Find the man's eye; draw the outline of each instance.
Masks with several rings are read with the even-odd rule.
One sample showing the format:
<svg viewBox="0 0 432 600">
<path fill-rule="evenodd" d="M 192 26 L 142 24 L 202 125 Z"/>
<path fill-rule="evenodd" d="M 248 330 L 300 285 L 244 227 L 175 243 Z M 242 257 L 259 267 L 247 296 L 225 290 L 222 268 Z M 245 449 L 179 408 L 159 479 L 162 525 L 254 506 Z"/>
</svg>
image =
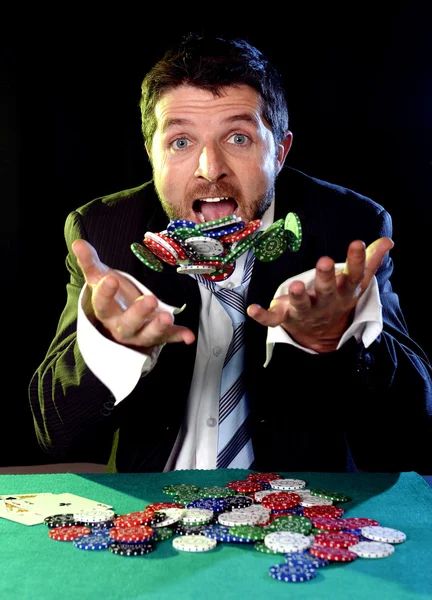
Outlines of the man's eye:
<svg viewBox="0 0 432 600">
<path fill-rule="evenodd" d="M 243 134 L 239 134 L 237 133 L 232 135 L 229 139 L 230 143 L 232 143 L 235 145 L 246 145 L 249 141 L 249 137 Z"/>
<path fill-rule="evenodd" d="M 189 143 L 189 141 L 185 138 L 176 138 L 171 144 L 172 148 L 176 150 L 181 150 L 187 147 Z"/>
</svg>

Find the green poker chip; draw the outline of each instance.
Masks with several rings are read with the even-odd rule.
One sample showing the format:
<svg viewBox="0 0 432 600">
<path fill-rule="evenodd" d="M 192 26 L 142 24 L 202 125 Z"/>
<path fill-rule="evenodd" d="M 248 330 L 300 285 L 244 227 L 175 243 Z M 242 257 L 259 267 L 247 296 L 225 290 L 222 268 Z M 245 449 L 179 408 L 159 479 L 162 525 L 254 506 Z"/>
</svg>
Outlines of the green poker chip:
<svg viewBox="0 0 432 600">
<path fill-rule="evenodd" d="M 259 541 L 263 541 L 267 533 L 262 527 L 254 525 L 239 525 L 230 527 L 229 534 L 234 536 L 239 539 L 243 541 L 248 541 L 252 542 Z"/>
<path fill-rule="evenodd" d="M 250 236 L 243 241 L 236 244 L 235 248 L 230 251 L 223 259 L 221 262 L 221 265 L 227 265 L 231 264 L 236 261 L 239 257 L 250 249 L 257 242 L 257 238 Z"/>
<path fill-rule="evenodd" d="M 200 232 L 197 228 L 193 229 L 188 227 L 179 227 L 173 231 L 170 235 L 171 238 L 178 241 L 183 241 L 191 237 L 196 237 L 200 236 L 204 237 L 204 233 Z"/>
<path fill-rule="evenodd" d="M 310 535 L 312 528 L 312 523 L 308 518 L 296 515 L 288 515 L 286 516 L 282 516 L 273 520 L 266 528 L 270 531 L 288 531 L 298 533 L 305 535 Z"/>
<path fill-rule="evenodd" d="M 197 224 L 197 229 L 201 231 L 206 231 L 221 227 L 221 226 L 225 226 L 237 223 L 241 221 L 240 217 L 236 217 L 235 215 L 229 215 L 227 216 Z"/>
<path fill-rule="evenodd" d="M 342 493 L 336 492 L 320 489 L 311 489 L 310 492 L 311 495 L 331 500 L 335 502 L 347 502 L 351 500 L 351 498 Z"/>
<path fill-rule="evenodd" d="M 284 552 L 280 552 L 269 548 L 265 545 L 263 541 L 258 541 L 254 543 L 254 549 L 260 552 L 268 554 L 273 554 L 275 555 L 280 554 L 278 555 L 284 554 Z"/>
<path fill-rule="evenodd" d="M 283 229 L 273 230 L 269 235 L 264 235 L 259 237 L 254 247 L 254 254 L 260 261 L 269 262 L 279 258 L 286 250 L 288 246 L 288 240 Z"/>
<path fill-rule="evenodd" d="M 286 233 L 288 249 L 293 252 L 297 252 L 301 246 L 302 240 L 302 228 L 300 220 L 297 214 L 293 212 L 289 212 L 285 218 L 284 227 Z"/>
<path fill-rule="evenodd" d="M 163 263 L 146 247 L 141 244 L 133 242 L 130 247 L 135 256 L 148 267 L 155 271 L 159 272 L 163 272 Z"/>
<path fill-rule="evenodd" d="M 170 495 L 182 495 L 186 493 L 196 493 L 200 488 L 194 484 L 171 484 L 169 485 L 165 485 L 162 489 L 163 492 Z"/>
<path fill-rule="evenodd" d="M 221 498 L 230 497 L 236 495 L 235 490 L 228 488 L 224 486 L 209 486 L 199 489 L 199 495 L 203 498 Z"/>
<path fill-rule="evenodd" d="M 156 535 L 154 539 L 155 542 L 159 542 L 164 541 L 171 538 L 174 534 L 174 530 L 172 528 L 168 527 L 158 527 L 160 528 L 155 528 L 156 532 Z"/>
<path fill-rule="evenodd" d="M 201 497 L 198 492 L 187 492 L 189 493 L 184 493 L 173 496 L 173 501 L 176 503 L 181 504 L 185 506 L 190 503 L 196 500 L 201 499 Z"/>
</svg>

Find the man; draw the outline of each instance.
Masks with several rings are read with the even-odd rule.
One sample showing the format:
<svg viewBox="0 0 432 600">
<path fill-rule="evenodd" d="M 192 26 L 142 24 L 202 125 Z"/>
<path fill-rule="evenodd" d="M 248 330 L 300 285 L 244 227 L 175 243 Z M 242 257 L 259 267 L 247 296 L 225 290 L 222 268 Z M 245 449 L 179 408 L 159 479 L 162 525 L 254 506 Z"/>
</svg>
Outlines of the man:
<svg viewBox="0 0 432 600">
<path fill-rule="evenodd" d="M 143 185 L 89 202 L 69 215 L 65 227 L 70 277 L 67 299 L 54 340 L 30 384 L 30 400 L 39 443 L 52 456 L 62 461 L 101 437 L 113 439 L 109 471 L 155 471 L 196 468 L 239 467 L 268 471 L 415 470 L 426 473 L 430 467 L 431 367 L 423 351 L 408 335 L 398 299 L 389 282 L 393 267 L 389 252 L 393 246 L 391 217 L 381 205 L 355 192 L 314 178 L 285 165 L 293 138 L 288 126 L 288 111 L 280 75 L 259 51 L 244 41 L 190 36 L 164 56 L 144 78 L 140 106 L 145 147 L 152 166 L 153 179 Z M 259 220 L 258 236 L 292 212 L 298 217 L 302 230 L 301 246 L 294 252 L 286 251 L 274 260 L 258 260 L 252 247 L 234 261 L 232 273 L 210 285 L 202 275 L 179 273 L 175 266 L 165 264 L 162 272 L 144 265 L 130 249 L 148 233 L 161 233 L 181 219 L 194 226 L 232 215 L 244 224 Z M 218 402 L 235 327 L 218 296 L 245 290 L 247 311 L 238 382 L 244 394 L 227 408 Z"/>
</svg>

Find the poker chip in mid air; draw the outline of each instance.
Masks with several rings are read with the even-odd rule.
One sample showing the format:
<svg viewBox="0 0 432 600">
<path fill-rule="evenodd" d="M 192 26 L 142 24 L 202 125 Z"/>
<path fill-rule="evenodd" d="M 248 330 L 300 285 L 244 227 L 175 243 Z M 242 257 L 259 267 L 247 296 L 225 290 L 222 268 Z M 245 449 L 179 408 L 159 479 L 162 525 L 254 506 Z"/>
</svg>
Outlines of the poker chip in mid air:
<svg viewBox="0 0 432 600">
<path fill-rule="evenodd" d="M 142 243 L 134 242 L 130 247 L 137 258 L 154 271 L 161 272 L 165 263 L 176 267 L 179 274 L 199 275 L 214 282 L 226 280 L 234 270 L 236 261 L 253 246 L 257 258 L 264 262 L 274 261 L 288 249 L 296 252 L 301 242 L 301 228 L 298 216 L 290 212 L 286 219 L 280 219 L 271 225 L 264 231 L 258 231 L 263 222 L 258 218 L 246 223 L 239 217 L 231 215 L 203 223 L 196 223 L 182 219 L 171 221 L 165 230 L 160 232 L 145 232 Z M 213 263 L 219 258 L 218 264 Z"/>
<path fill-rule="evenodd" d="M 286 235 L 288 248 L 293 252 L 297 252 L 301 246 L 303 234 L 300 220 L 297 214 L 293 212 L 289 212 L 285 218 L 284 227 Z"/>
</svg>

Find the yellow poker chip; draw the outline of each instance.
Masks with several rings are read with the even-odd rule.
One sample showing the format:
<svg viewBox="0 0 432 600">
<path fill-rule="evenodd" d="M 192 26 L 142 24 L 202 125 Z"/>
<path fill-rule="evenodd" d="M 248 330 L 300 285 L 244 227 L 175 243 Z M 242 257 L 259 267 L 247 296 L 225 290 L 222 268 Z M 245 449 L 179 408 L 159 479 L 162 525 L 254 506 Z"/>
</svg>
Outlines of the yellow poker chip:
<svg viewBox="0 0 432 600">
<path fill-rule="evenodd" d="M 302 240 L 302 228 L 300 220 L 297 214 L 293 212 L 289 212 L 285 218 L 284 227 L 286 233 L 287 239 L 287 244 L 289 249 L 293 252 L 297 252 L 301 246 Z"/>
</svg>

